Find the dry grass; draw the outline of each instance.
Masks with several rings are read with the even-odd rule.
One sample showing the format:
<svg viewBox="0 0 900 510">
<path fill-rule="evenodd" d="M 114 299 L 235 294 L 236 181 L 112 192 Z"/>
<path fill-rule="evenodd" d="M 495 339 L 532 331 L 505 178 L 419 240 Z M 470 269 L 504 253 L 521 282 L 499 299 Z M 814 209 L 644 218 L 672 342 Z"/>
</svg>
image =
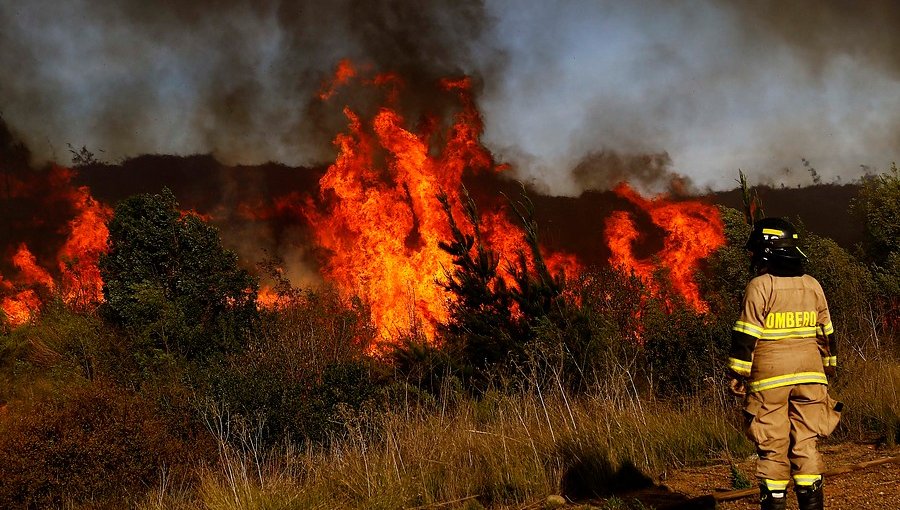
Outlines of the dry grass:
<svg viewBox="0 0 900 510">
<path fill-rule="evenodd" d="M 573 495 L 587 495 L 585 483 L 602 493 L 605 485 L 635 484 L 634 474 L 620 468 L 632 465 L 654 477 L 673 465 L 724 456 L 748 454 L 751 448 L 734 424 L 734 405 L 720 393 L 677 405 L 639 398 L 625 386 L 575 398 L 556 391 L 538 391 L 514 395 L 490 392 L 478 400 L 448 397 L 437 413 L 408 409 L 349 422 L 344 436 L 329 446 L 261 452 L 254 448 L 252 440 L 226 441 L 219 427 L 220 457 L 218 465 L 204 468 L 199 488 L 190 493 L 162 485 L 151 493 L 143 508 L 270 509 L 305 508 L 355 508 L 364 509 L 429 508 L 518 508 L 565 489 Z"/>
<path fill-rule="evenodd" d="M 292 446 L 262 451 L 256 445 L 253 429 L 221 417 L 211 429 L 220 442 L 219 463 L 201 468 L 199 486 L 185 487 L 169 480 L 150 492 L 142 508 L 165 509 L 203 508 L 212 510 L 318 508 L 366 509 L 427 508 L 537 508 L 548 494 L 562 493 L 579 498 L 666 477 L 666 472 L 688 463 L 743 459 L 753 451 L 740 429 L 740 404 L 725 392 L 721 381 L 710 379 L 706 393 L 685 400 L 665 401 L 646 396 L 628 368 L 621 367 L 595 383 L 591 392 L 573 397 L 552 379 L 517 393 L 490 391 L 477 400 L 445 388 L 436 406 L 405 408 L 366 416 L 348 415 L 344 430 L 327 446 L 311 446 L 302 450 Z M 891 444 L 900 441 L 900 364 L 884 349 L 865 348 L 844 350 L 842 371 L 831 391 L 848 405 L 834 441 L 878 438 Z"/>
</svg>

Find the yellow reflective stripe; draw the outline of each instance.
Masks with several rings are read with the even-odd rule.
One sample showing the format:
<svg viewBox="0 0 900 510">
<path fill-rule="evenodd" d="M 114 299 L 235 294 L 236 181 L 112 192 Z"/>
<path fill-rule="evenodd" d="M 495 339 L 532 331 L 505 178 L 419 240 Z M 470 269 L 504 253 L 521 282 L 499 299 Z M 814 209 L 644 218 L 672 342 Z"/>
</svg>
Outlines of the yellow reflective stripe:
<svg viewBox="0 0 900 510">
<path fill-rule="evenodd" d="M 818 474 L 814 475 L 809 475 L 800 474 L 796 475 L 792 475 L 796 485 L 801 486 L 806 486 L 811 485 L 817 482 L 822 479 L 822 475 Z"/>
<path fill-rule="evenodd" d="M 765 228 L 761 230 L 763 234 L 782 236 L 784 235 L 784 232 L 780 230 L 774 229 Z"/>
<path fill-rule="evenodd" d="M 770 340 L 777 340 L 789 338 L 815 338 L 817 330 L 815 326 L 810 326 L 808 327 L 772 329 L 765 329 L 759 338 Z"/>
<path fill-rule="evenodd" d="M 757 326 L 744 322 L 740 321 L 736 321 L 735 325 L 733 328 L 734 331 L 741 332 L 747 334 L 756 338 L 760 338 L 763 333 L 763 329 Z"/>
<path fill-rule="evenodd" d="M 778 340 L 792 338 L 815 338 L 819 329 L 815 326 L 808 326 L 789 328 L 772 328 L 766 329 L 741 321 L 736 321 L 733 331 L 741 332 L 758 339 L 769 340 Z M 833 327 L 829 324 L 827 327 L 823 328 L 826 334 L 830 334 L 834 332 Z"/>
<path fill-rule="evenodd" d="M 790 480 L 774 480 L 764 479 L 764 483 L 769 491 L 786 491 L 789 481 Z"/>
<path fill-rule="evenodd" d="M 789 385 L 814 383 L 823 384 L 827 384 L 827 379 L 824 373 L 820 372 L 801 372 L 799 373 L 787 374 L 750 382 L 749 387 L 749 392 L 757 392 Z"/>
<path fill-rule="evenodd" d="M 829 334 L 833 334 L 834 333 L 834 329 L 833 324 L 830 322 L 823 326 L 824 333 L 827 335 Z"/>
<path fill-rule="evenodd" d="M 745 361 L 735 358 L 729 358 L 729 368 L 740 375 L 749 376 L 751 371 L 752 366 L 752 362 Z"/>
<path fill-rule="evenodd" d="M 837 365 L 837 356 L 827 356 L 829 357 L 824 357 L 822 358 L 823 362 L 823 366 L 827 367 L 829 366 L 836 367 Z"/>
</svg>

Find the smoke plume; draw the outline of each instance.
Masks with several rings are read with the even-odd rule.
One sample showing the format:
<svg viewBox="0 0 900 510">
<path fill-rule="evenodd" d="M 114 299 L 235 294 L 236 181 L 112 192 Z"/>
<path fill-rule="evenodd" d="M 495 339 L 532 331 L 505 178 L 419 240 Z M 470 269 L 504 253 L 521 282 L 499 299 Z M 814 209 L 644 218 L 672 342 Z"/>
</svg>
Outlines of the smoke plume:
<svg viewBox="0 0 900 510">
<path fill-rule="evenodd" d="M 291 165 L 322 165 L 335 156 L 329 140 L 346 124 L 339 107 L 323 105 L 316 95 L 342 58 L 377 72 L 395 72 L 405 77 L 408 110 L 434 108 L 430 83 L 441 76 L 467 74 L 475 78 L 478 105 L 485 118 L 485 142 L 499 160 L 511 163 L 515 177 L 551 194 L 575 195 L 594 187 L 608 187 L 624 176 L 645 190 L 664 189 L 672 179 L 692 182 L 696 189 L 732 187 L 738 167 L 754 180 L 792 186 L 812 183 L 802 159 L 812 161 L 822 182 L 853 180 L 868 168 L 884 168 L 893 159 L 900 136 L 898 69 L 900 11 L 889 1 L 845 2 L 743 2 L 719 0 L 610 2 L 517 0 L 364 2 L 360 0 L 317 2 L 209 0 L 195 2 L 59 1 L 4 2 L 0 9 L 0 112 L 40 161 L 68 159 L 66 144 L 85 145 L 112 163 L 139 154 L 211 154 L 226 164 L 260 164 L 271 160 Z M 365 104 L 366 95 L 350 99 Z"/>
</svg>

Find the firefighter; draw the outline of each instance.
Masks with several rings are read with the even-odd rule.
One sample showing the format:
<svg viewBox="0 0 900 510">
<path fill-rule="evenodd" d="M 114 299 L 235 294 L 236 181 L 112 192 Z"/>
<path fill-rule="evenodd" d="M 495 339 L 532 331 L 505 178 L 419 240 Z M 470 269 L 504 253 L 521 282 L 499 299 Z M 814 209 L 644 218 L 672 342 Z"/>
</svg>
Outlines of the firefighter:
<svg viewBox="0 0 900 510">
<path fill-rule="evenodd" d="M 746 287 L 740 316 L 733 329 L 729 366 L 732 392 L 743 397 L 747 436 L 756 444 L 758 455 L 757 474 L 760 484 L 760 507 L 764 510 L 785 509 L 788 483 L 793 480 L 800 510 L 823 509 L 823 462 L 817 448 L 817 440 L 831 433 L 839 421 L 842 404 L 831 399 L 827 393 L 828 375 L 834 375 L 837 364 L 835 336 L 825 296 L 818 281 L 804 272 L 805 255 L 798 246 L 798 233 L 789 222 L 776 218 L 767 218 L 755 222 L 746 247 L 751 255 L 751 268 L 755 276 Z"/>
</svg>

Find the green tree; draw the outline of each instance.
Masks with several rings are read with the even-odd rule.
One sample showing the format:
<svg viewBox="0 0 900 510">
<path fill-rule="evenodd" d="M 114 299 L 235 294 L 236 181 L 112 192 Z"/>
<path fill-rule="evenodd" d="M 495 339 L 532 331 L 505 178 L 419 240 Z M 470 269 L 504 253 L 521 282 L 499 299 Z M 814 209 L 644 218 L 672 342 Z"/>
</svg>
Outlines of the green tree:
<svg viewBox="0 0 900 510">
<path fill-rule="evenodd" d="M 257 319 L 256 300 L 258 283 L 247 271 L 238 267 L 236 254 L 222 247 L 217 228 L 207 224 L 194 214 L 183 214 L 172 192 L 165 188 L 161 194 L 145 194 L 133 196 L 119 203 L 109 224 L 109 252 L 100 259 L 100 268 L 104 284 L 104 316 L 110 321 L 135 333 L 151 350 L 196 357 L 218 352 L 233 352 L 241 346 L 246 335 Z"/>
<path fill-rule="evenodd" d="M 858 195 L 852 202 L 852 210 L 863 220 L 864 234 L 864 254 L 872 269 L 873 276 L 879 291 L 887 303 L 890 316 L 896 321 L 900 316 L 900 221 L 896 220 L 900 217 L 900 171 L 894 162 L 891 167 L 890 171 L 865 180 Z"/>
<path fill-rule="evenodd" d="M 441 249 L 452 255 L 454 268 L 445 270 L 444 288 L 457 297 L 450 305 L 450 318 L 443 331 L 449 349 L 462 358 L 463 364 L 479 371 L 513 357 L 521 357 L 524 335 L 511 314 L 512 298 L 498 272 L 499 259 L 494 251 L 485 246 L 480 233 L 480 219 L 474 201 L 466 194 L 463 205 L 467 220 L 472 228 L 472 234 L 464 233 L 453 217 L 448 196 L 442 192 L 438 198 L 447 216 L 452 236 L 451 241 L 439 243 Z"/>
<path fill-rule="evenodd" d="M 750 270 L 750 259 L 744 246 L 752 229 L 744 214 L 735 209 L 719 206 L 720 215 L 723 222 L 726 243 L 708 258 L 708 270 L 702 272 L 699 276 L 704 295 L 715 315 L 733 317 L 737 316 L 746 284 L 753 276 Z"/>
<path fill-rule="evenodd" d="M 439 247 L 453 256 L 453 269 L 446 271 L 443 286 L 457 297 L 450 305 L 450 319 L 443 329 L 447 350 L 458 359 L 463 377 L 478 386 L 494 377 L 509 375 L 509 370 L 530 372 L 529 377 L 550 374 L 575 386 L 584 385 L 585 366 L 597 347 L 591 323 L 581 310 L 567 299 L 565 274 L 552 275 L 546 265 L 539 246 L 538 231 L 532 203 L 523 195 L 519 201 L 510 201 L 512 211 L 521 223 L 525 241 L 514 259 L 501 268 L 497 254 L 485 245 L 480 236 L 480 220 L 474 202 L 466 194 L 463 204 L 466 219 L 471 227 L 471 234 L 463 232 L 453 217 L 447 196 L 442 194 L 439 198 L 447 215 L 452 237 L 449 242 L 440 242 Z M 501 269 L 508 273 L 510 285 L 500 274 Z"/>
<path fill-rule="evenodd" d="M 871 274 L 865 265 L 831 239 L 808 232 L 802 223 L 796 222 L 800 229 L 801 247 L 809 258 L 805 270 L 820 282 L 827 298 L 830 312 L 835 326 L 840 331 L 839 338 L 847 338 L 849 332 L 857 332 L 866 330 L 866 321 L 869 316 L 869 304 L 873 295 L 873 280 Z"/>
</svg>

